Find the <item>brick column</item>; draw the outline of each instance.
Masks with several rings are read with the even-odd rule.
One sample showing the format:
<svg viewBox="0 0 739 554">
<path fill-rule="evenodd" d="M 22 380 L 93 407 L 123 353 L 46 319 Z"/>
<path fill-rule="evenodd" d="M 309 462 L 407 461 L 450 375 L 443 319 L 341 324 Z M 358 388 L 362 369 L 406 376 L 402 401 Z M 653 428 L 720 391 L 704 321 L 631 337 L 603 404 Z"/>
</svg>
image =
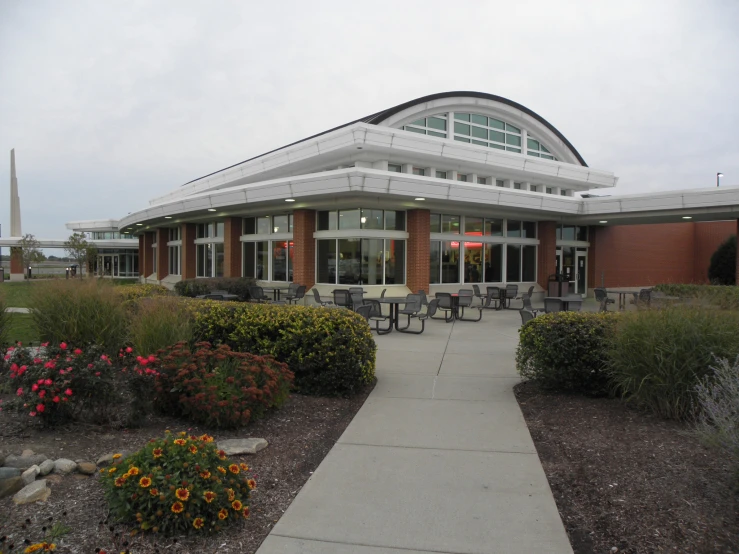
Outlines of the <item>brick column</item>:
<svg viewBox="0 0 739 554">
<path fill-rule="evenodd" d="M 539 242 L 538 253 L 538 269 L 537 282 L 546 292 L 548 285 L 548 277 L 556 272 L 556 229 L 558 224 L 553 221 L 542 221 L 538 223 Z"/>
<path fill-rule="evenodd" d="M 139 262 L 140 276 L 147 278 L 153 273 L 153 252 L 152 245 L 154 241 L 155 232 L 146 232 L 139 235 Z"/>
<path fill-rule="evenodd" d="M 196 250 L 194 242 L 196 235 L 196 225 L 192 223 L 183 223 L 181 227 L 181 276 L 183 280 L 188 279 L 192 279 L 196 277 Z"/>
<path fill-rule="evenodd" d="M 310 290 L 315 285 L 315 255 L 316 257 L 315 242 L 313 235 L 316 227 L 316 212 L 313 210 L 295 210 L 293 216 L 293 240 L 294 244 L 293 253 L 293 282 L 306 286 L 306 290 Z"/>
<path fill-rule="evenodd" d="M 10 254 L 11 255 L 10 262 L 10 275 L 20 275 L 19 279 L 22 280 L 25 273 L 25 269 L 23 266 L 22 248 L 18 247 L 10 247 Z"/>
<path fill-rule="evenodd" d="M 157 260 L 157 267 L 156 276 L 157 280 L 161 280 L 169 275 L 168 258 L 168 250 L 167 243 L 169 239 L 169 228 L 159 228 L 156 232 L 157 252 L 156 250 Z"/>
<path fill-rule="evenodd" d="M 242 231 L 242 218 L 238 217 L 229 217 L 225 219 L 224 228 L 224 277 L 242 277 L 242 250 L 240 238 Z"/>
<path fill-rule="evenodd" d="M 407 229 L 409 236 L 407 243 L 406 287 L 414 293 L 422 289 L 429 294 L 430 268 L 430 210 L 415 209 L 407 211 Z"/>
</svg>

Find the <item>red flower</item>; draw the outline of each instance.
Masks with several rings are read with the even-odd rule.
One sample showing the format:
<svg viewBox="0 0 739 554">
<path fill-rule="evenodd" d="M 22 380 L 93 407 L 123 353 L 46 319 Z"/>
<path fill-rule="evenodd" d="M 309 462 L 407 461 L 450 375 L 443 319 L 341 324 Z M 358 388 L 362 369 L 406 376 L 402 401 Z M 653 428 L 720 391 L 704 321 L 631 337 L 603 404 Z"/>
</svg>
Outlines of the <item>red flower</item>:
<svg viewBox="0 0 739 554">
<path fill-rule="evenodd" d="M 60 344 L 60 349 L 62 350 L 66 350 L 67 348 L 67 343 L 63 342 L 61 343 Z"/>
<path fill-rule="evenodd" d="M 45 406 L 42 404 L 38 404 L 36 407 L 36 411 L 40 413 L 43 413 L 45 410 Z"/>
<path fill-rule="evenodd" d="M 31 412 L 29 414 L 31 417 L 35 417 L 36 416 L 36 412 Z"/>
<path fill-rule="evenodd" d="M 46 379 L 44 382 L 44 384 L 48 386 L 52 385 L 53 381 L 50 379 Z"/>
<path fill-rule="evenodd" d="M 59 396 L 55 396 L 53 399 L 54 404 L 55 403 L 59 403 L 60 399 Z"/>
<path fill-rule="evenodd" d="M 67 388 L 64 392 L 65 395 L 70 396 L 73 394 L 72 390 L 69 388 Z"/>
<path fill-rule="evenodd" d="M 76 349 L 72 352 L 76 355 L 80 355 L 82 354 L 82 350 L 80 349 Z"/>
<path fill-rule="evenodd" d="M 32 391 L 35 392 L 38 390 L 38 384 L 33 384 L 31 388 Z"/>
<path fill-rule="evenodd" d="M 130 347 L 126 347 L 125 351 L 127 352 L 125 353 L 132 353 L 133 351 L 133 349 L 129 346 Z"/>
<path fill-rule="evenodd" d="M 40 398 L 43 398 L 46 394 L 46 390 L 40 390 L 38 394 Z"/>
<path fill-rule="evenodd" d="M 23 394 L 23 390 L 22 388 L 18 388 L 17 391 L 17 395 L 20 396 Z"/>
</svg>

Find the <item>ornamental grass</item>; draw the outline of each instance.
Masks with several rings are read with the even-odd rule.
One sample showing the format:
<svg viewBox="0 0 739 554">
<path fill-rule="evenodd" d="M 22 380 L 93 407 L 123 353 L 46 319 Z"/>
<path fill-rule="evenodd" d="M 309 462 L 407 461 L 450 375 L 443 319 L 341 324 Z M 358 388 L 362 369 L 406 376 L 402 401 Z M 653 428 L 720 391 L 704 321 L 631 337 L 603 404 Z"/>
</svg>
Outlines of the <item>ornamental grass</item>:
<svg viewBox="0 0 739 554">
<path fill-rule="evenodd" d="M 100 469 L 101 480 L 111 512 L 121 522 L 133 525 L 143 532 L 153 532 L 168 536 L 183 534 L 213 534 L 249 516 L 249 495 L 257 483 L 248 474 L 248 466 L 230 461 L 222 450 L 218 450 L 211 435 L 189 436 L 184 432 L 174 435 L 168 431 L 163 438 L 150 441 L 143 449 L 125 458 L 116 455 L 110 468 Z"/>
</svg>

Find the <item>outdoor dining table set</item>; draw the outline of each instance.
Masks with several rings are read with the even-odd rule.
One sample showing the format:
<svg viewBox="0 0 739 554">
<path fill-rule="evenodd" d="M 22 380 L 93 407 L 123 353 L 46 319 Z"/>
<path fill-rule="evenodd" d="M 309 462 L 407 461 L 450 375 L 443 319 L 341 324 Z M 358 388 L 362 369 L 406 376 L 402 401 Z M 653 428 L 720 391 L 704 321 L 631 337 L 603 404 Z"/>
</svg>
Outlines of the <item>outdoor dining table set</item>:
<svg viewBox="0 0 739 554">
<path fill-rule="evenodd" d="M 264 287 L 255 285 L 249 287 L 249 298 L 250 302 L 283 304 L 288 303 L 296 303 L 305 297 L 306 287 L 297 283 L 290 283 L 292 284 L 281 286 L 272 286 Z M 221 290 L 216 290 L 207 294 L 195 296 L 196 298 L 203 299 L 227 301 L 237 301 L 241 300 L 241 296 Z M 272 300 L 265 293 L 266 290 L 272 293 Z M 281 297 L 282 293 L 286 293 L 284 300 Z"/>
</svg>

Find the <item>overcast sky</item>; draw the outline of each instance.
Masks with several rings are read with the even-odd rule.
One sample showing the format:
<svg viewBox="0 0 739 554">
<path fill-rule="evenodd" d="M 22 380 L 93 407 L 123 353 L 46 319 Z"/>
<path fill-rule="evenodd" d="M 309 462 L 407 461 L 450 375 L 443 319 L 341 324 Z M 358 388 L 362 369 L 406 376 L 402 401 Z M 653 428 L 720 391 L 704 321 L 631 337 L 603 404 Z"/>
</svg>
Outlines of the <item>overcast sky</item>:
<svg viewBox="0 0 739 554">
<path fill-rule="evenodd" d="M 613 172 L 621 179 L 613 194 L 715 186 L 716 171 L 724 172 L 723 185 L 739 185 L 739 101 L 739 1 L 634 1 L 408 1 L 338 2 L 150 1 L 42 1 L 0 0 L 0 222 L 9 236 L 9 150 L 15 147 L 24 230 L 41 238 L 66 238 L 65 221 L 120 217 L 145 207 L 149 200 L 204 174 L 413 98 L 447 90 L 477 90 L 506 97 L 533 109 L 561 131 L 592 167 Z"/>
</svg>

